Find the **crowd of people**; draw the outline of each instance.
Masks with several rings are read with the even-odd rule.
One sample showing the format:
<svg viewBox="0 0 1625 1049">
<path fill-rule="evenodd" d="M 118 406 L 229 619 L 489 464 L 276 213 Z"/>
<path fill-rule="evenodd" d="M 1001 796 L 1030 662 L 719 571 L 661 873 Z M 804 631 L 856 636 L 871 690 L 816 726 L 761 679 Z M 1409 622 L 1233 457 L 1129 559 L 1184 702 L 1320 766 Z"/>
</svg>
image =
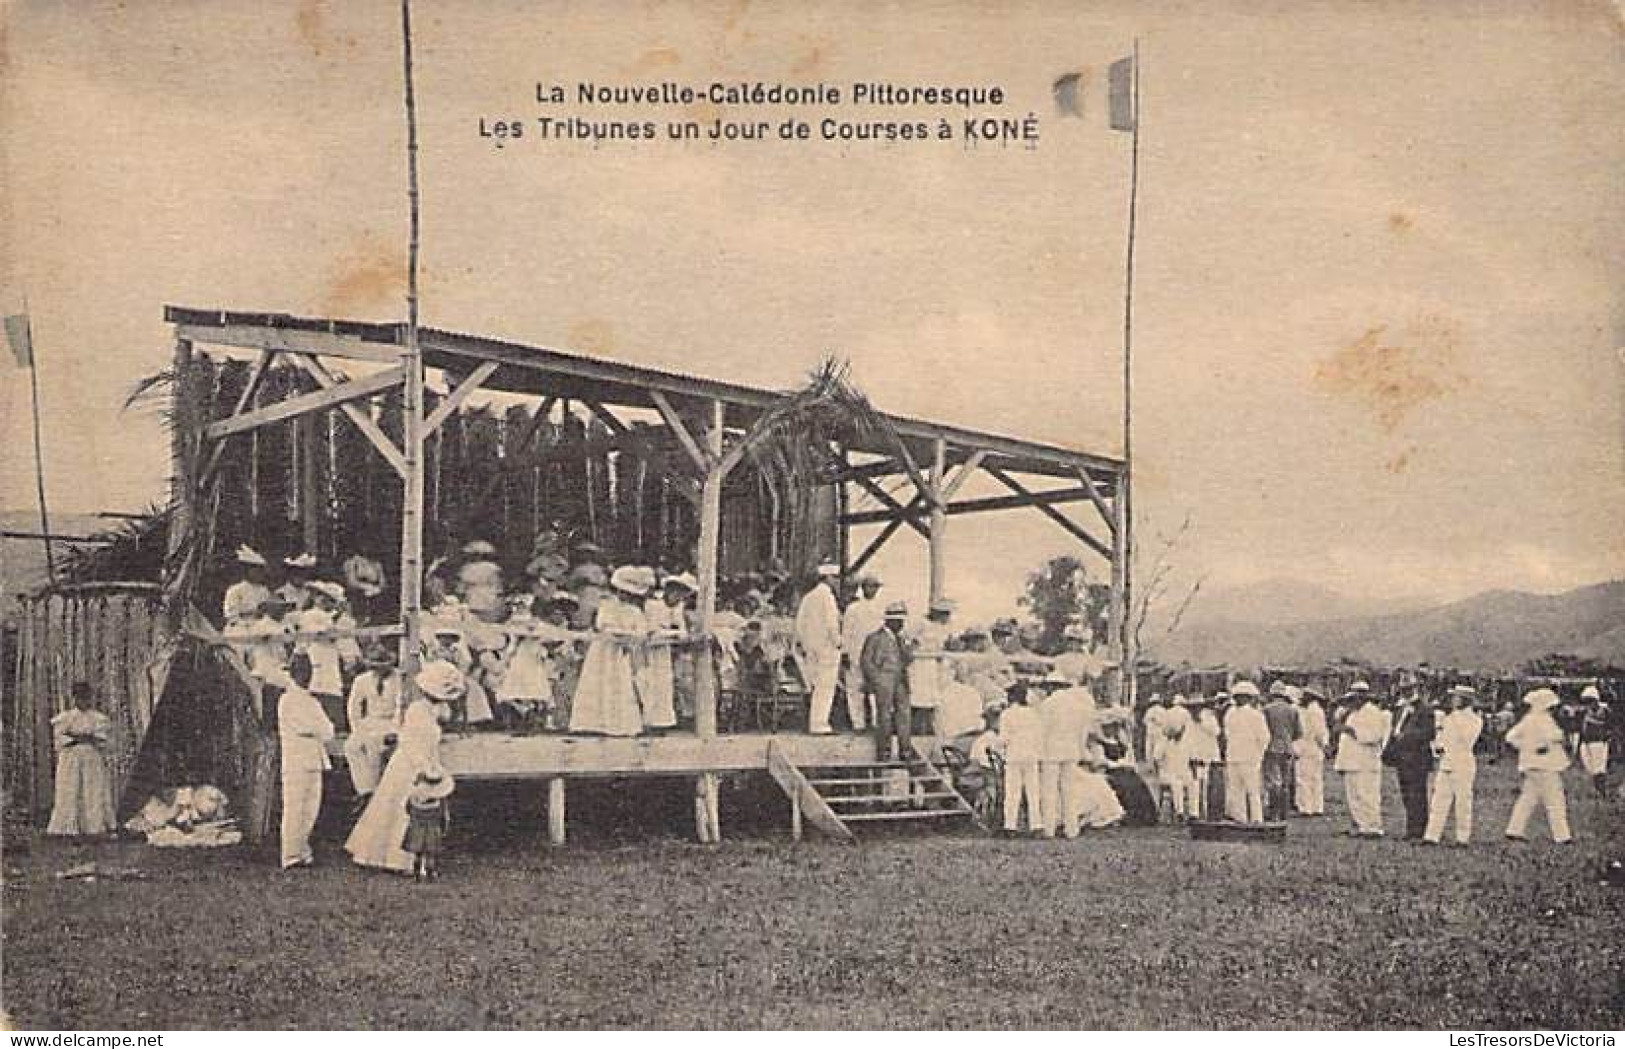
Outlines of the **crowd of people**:
<svg viewBox="0 0 1625 1049">
<path fill-rule="evenodd" d="M 398 630 L 376 606 L 386 587 L 382 566 L 357 556 L 325 573 L 310 554 L 291 554 L 276 565 L 246 545 L 235 552 L 236 579 L 223 593 L 223 634 L 257 680 L 281 741 L 283 866 L 306 866 L 332 740 L 340 735 L 359 817 L 346 845 L 357 863 L 432 878 L 454 783 L 438 759 L 445 729 L 631 735 L 669 731 L 694 719 L 696 661 L 710 660 L 724 703 L 743 710 L 755 699 L 790 693 L 803 698 L 808 733 L 872 732 L 878 762 L 943 760 L 961 788 L 1004 832 L 1066 837 L 1119 823 L 1223 819 L 1246 825 L 1325 815 L 1326 765 L 1341 778 L 1353 835 L 1383 835 L 1384 772 L 1394 769 L 1408 839 L 1438 845 L 1452 823 L 1455 843 L 1471 841 L 1478 753 L 1515 750 L 1523 784 L 1505 836 L 1524 841 L 1532 816 L 1544 811 L 1554 841 L 1570 841 L 1562 772 L 1577 758 L 1604 792 L 1616 717 L 1594 684 L 1566 702 L 1548 687 L 1524 695 L 1522 712 L 1485 708 L 1472 686 L 1461 682 L 1436 695 L 1412 677 L 1385 695 L 1360 680 L 1335 697 L 1316 685 L 1236 680 L 1213 696 L 1152 695 L 1139 711 L 1129 709 L 1119 667 L 1092 652 L 1096 638 L 1083 622 L 1067 627 L 1058 652 L 1039 653 L 1037 627 L 1002 618 L 988 627 L 956 625 L 954 603 L 937 599 L 917 618 L 903 602 L 882 600 L 883 580 L 864 575 L 843 595 L 840 567 L 826 563 L 805 587 L 779 572 L 720 580 L 712 631 L 702 638 L 694 626 L 695 578 L 635 564 L 605 566 L 602 549 L 546 532 L 512 583 L 489 543 L 475 539 L 428 567 L 425 612 L 411 689 L 398 663 Z M 72 707 L 56 718 L 58 770 L 52 834 L 99 834 L 114 828 L 106 760 L 108 725 L 86 688 L 75 687 Z"/>
<path fill-rule="evenodd" d="M 1504 745 L 1516 753 L 1522 786 L 1505 834 L 1510 840 L 1526 840 L 1530 818 L 1544 811 L 1554 841 L 1572 841 L 1561 774 L 1578 758 L 1597 793 L 1606 795 L 1610 739 L 1618 731 L 1614 712 L 1595 683 L 1581 688 L 1573 714 L 1553 688 L 1534 688 L 1522 697 L 1521 712 L 1489 707 L 1470 683 L 1455 683 L 1437 694 L 1416 677 L 1403 677 L 1387 697 L 1359 679 L 1334 701 L 1317 685 L 1298 686 L 1277 679 L 1264 694 L 1253 681 L 1241 680 L 1212 697 L 1154 696 L 1141 719 L 1145 756 L 1176 820 L 1223 815 L 1232 821 L 1261 822 L 1324 814 L 1326 762 L 1341 779 L 1353 835 L 1369 838 L 1383 837 L 1383 773 L 1392 768 L 1404 814 L 1404 838 L 1426 844 L 1440 844 L 1451 821 L 1457 845 L 1472 840 L 1475 781 L 1487 722 L 1502 717 L 1508 723 L 1490 753 Z"/>
</svg>

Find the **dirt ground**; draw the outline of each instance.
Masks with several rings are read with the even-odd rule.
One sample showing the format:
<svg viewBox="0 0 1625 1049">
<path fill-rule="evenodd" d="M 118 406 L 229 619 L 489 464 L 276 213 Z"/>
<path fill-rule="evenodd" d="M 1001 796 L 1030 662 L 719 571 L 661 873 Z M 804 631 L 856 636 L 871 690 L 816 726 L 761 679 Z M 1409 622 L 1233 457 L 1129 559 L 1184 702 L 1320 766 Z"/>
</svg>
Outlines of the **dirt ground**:
<svg viewBox="0 0 1625 1049">
<path fill-rule="evenodd" d="M 1101 831 L 1076 842 L 989 839 L 968 833 L 871 832 L 858 847 L 788 842 L 772 789 L 748 782 L 724 797 L 725 845 L 688 844 L 690 798 L 679 783 L 572 788 L 572 845 L 552 850 L 541 843 L 538 789 L 465 788 L 443 879 L 427 884 L 352 869 L 341 849 L 345 813 L 334 811 L 314 869 L 281 874 L 268 853 L 245 848 L 198 852 L 40 842 L 5 857 L 3 1004 L 18 1025 L 34 1028 L 1109 1028 L 1620 1028 L 1625 1020 L 1625 891 L 1599 883 L 1605 857 L 1625 855 L 1625 802 L 1597 800 L 1577 772 L 1568 781 L 1577 845 L 1501 841 L 1515 780 L 1505 765 L 1485 767 L 1479 783 L 1479 842 L 1465 850 L 1349 840 L 1335 783 L 1326 820 L 1294 820 L 1284 846 L 1194 843 L 1178 827 Z M 53 873 L 85 860 L 142 870 L 145 880 L 59 880 Z M 1390 835 L 1402 824 L 1392 777 L 1384 789 Z"/>
</svg>

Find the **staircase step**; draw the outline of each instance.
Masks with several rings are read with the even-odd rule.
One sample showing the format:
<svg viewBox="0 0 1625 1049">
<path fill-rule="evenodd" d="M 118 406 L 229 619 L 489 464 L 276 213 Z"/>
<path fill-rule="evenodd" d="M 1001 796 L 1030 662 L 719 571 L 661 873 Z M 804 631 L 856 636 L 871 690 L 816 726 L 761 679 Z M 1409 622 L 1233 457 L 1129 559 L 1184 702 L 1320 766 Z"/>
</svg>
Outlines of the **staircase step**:
<svg viewBox="0 0 1625 1049">
<path fill-rule="evenodd" d="M 916 801 L 957 799 L 958 795 L 952 792 L 923 792 L 906 794 L 873 794 L 824 796 L 825 802 L 833 807 L 840 804 L 860 804 L 889 802 L 901 804 L 910 804 Z"/>
<path fill-rule="evenodd" d="M 950 809 L 914 809 L 902 811 L 841 813 L 840 819 L 845 822 L 924 819 L 938 817 L 959 817 L 972 818 L 972 813 L 965 809 L 954 808 Z"/>
</svg>

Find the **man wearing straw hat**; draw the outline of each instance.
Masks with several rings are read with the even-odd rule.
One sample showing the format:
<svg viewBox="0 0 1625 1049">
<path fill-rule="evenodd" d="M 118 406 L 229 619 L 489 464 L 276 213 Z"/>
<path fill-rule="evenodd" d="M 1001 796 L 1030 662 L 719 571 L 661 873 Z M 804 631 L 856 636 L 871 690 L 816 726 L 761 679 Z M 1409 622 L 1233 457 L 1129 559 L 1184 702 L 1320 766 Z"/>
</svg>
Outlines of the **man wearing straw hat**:
<svg viewBox="0 0 1625 1049">
<path fill-rule="evenodd" d="M 1568 821 L 1562 775 L 1570 761 L 1564 746 L 1564 732 L 1551 713 L 1561 700 L 1550 688 L 1539 688 L 1523 697 L 1528 712 L 1507 734 L 1507 742 L 1517 751 L 1521 785 L 1505 834 L 1510 841 L 1527 842 L 1527 825 L 1538 808 L 1544 808 L 1554 842 L 1561 844 L 1571 844 L 1572 837 Z"/>
<path fill-rule="evenodd" d="M 1329 736 L 1324 704 L 1327 698 L 1322 689 L 1314 684 L 1302 688 L 1298 697 L 1301 735 L 1296 746 L 1295 777 L 1295 799 L 1297 813 L 1306 816 L 1321 816 L 1325 815 L 1324 796 L 1324 769 Z"/>
<path fill-rule="evenodd" d="M 882 626 L 884 618 L 884 605 L 877 599 L 884 582 L 877 575 L 868 574 L 861 577 L 858 582 L 859 593 L 848 605 L 842 617 L 842 638 L 841 645 L 846 664 L 845 686 L 848 714 L 855 732 L 864 732 L 868 725 L 868 698 L 865 690 L 860 661 L 862 648 L 869 635 Z"/>
<path fill-rule="evenodd" d="M 877 760 L 884 762 L 892 759 L 892 745 L 895 740 L 897 760 L 911 760 L 911 715 L 908 669 L 909 651 L 902 632 L 907 619 L 907 605 L 896 601 L 886 608 L 882 627 L 871 633 L 865 641 L 860 657 L 865 686 L 875 701 L 875 731 Z"/>
<path fill-rule="evenodd" d="M 1231 821 L 1257 823 L 1265 818 L 1263 794 L 1262 766 L 1270 735 L 1268 724 L 1262 711 L 1255 705 L 1260 698 L 1260 691 L 1252 681 L 1237 682 L 1230 691 L 1235 704 L 1225 717 L 1223 724 L 1225 744 L 1227 814 Z"/>
<path fill-rule="evenodd" d="M 1453 809 L 1455 817 L 1455 840 L 1458 845 L 1466 845 L 1470 842 L 1473 824 L 1473 799 L 1476 776 L 1476 756 L 1474 750 L 1482 730 L 1484 720 L 1472 707 L 1477 698 L 1476 692 L 1470 685 L 1458 684 L 1451 687 L 1446 695 L 1449 709 L 1434 734 L 1432 749 L 1437 758 L 1437 768 L 1430 797 L 1427 823 L 1422 841 L 1435 846 L 1442 841 L 1446 823 Z"/>
<path fill-rule="evenodd" d="M 1392 722 L 1390 714 L 1382 708 L 1367 682 L 1361 680 L 1353 682 L 1345 700 L 1356 705 L 1340 727 L 1334 770 L 1343 775 L 1347 803 L 1355 837 L 1378 838 L 1383 836 L 1382 812 L 1382 754 L 1391 734 Z"/>
<path fill-rule="evenodd" d="M 799 649 L 798 662 L 810 693 L 809 710 L 809 732 L 816 735 L 831 734 L 830 717 L 839 674 L 841 654 L 841 617 L 835 591 L 839 584 L 840 570 L 838 565 L 826 561 L 818 567 L 818 580 L 800 601 L 795 621 L 795 634 Z"/>
<path fill-rule="evenodd" d="M 1607 774 L 1612 720 L 1610 706 L 1602 700 L 1599 687 L 1593 683 L 1582 690 L 1581 697 L 1584 707 L 1580 722 L 1578 755 L 1582 765 L 1591 778 L 1597 794 L 1606 796 L 1607 791 Z"/>
</svg>

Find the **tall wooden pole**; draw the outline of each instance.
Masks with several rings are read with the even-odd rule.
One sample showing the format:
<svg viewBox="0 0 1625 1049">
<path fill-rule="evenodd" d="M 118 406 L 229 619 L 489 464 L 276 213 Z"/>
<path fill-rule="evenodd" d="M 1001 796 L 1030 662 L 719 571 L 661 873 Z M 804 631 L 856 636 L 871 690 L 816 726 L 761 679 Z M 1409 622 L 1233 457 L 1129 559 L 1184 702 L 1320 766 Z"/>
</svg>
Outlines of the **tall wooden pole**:
<svg viewBox="0 0 1625 1049">
<path fill-rule="evenodd" d="M 931 489 L 929 495 L 932 507 L 929 518 L 929 570 L 928 603 L 933 604 L 943 599 L 945 595 L 945 550 L 948 521 L 943 493 L 945 489 L 947 465 L 947 447 L 945 439 L 937 438 L 934 442 L 934 457 L 930 479 Z"/>
<path fill-rule="evenodd" d="M 409 243 L 406 333 L 401 362 L 406 376 L 403 386 L 403 453 L 405 470 L 401 544 L 400 587 L 403 632 L 401 662 L 409 683 L 417 662 L 421 627 L 424 488 L 423 463 L 424 374 L 419 339 L 419 269 L 420 235 L 417 129 L 412 60 L 411 0 L 402 0 L 404 96 L 407 128 L 407 158 L 409 221 Z"/>
<path fill-rule="evenodd" d="M 1124 687 L 1122 697 L 1131 707 L 1135 700 L 1137 654 L 1134 637 L 1133 575 L 1132 444 L 1132 342 L 1134 265 L 1137 221 L 1138 157 L 1142 118 L 1139 89 L 1141 61 L 1138 38 L 1135 38 L 1132 55 L 1132 115 L 1129 194 L 1125 268 L 1123 334 L 1123 466 L 1118 488 L 1117 511 L 1119 519 L 1118 546 L 1120 553 L 1122 602 L 1123 606 L 1119 640 Z"/>
</svg>

